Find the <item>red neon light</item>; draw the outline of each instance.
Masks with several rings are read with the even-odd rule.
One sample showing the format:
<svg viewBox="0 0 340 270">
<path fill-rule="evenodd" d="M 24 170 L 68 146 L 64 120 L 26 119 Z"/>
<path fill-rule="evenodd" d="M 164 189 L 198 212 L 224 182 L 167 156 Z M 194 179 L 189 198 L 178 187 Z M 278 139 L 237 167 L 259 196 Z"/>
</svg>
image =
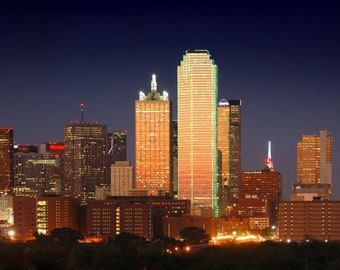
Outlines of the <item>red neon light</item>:
<svg viewBox="0 0 340 270">
<path fill-rule="evenodd" d="M 52 150 L 64 150 L 65 148 L 65 146 L 63 145 L 50 144 L 49 149 Z"/>
</svg>

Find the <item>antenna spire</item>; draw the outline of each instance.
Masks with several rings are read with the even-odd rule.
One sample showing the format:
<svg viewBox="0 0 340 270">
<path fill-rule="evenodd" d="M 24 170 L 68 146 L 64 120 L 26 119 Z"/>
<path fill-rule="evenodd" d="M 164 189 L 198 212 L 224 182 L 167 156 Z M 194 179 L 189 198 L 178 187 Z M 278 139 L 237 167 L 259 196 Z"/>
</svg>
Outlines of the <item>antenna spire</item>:
<svg viewBox="0 0 340 270">
<path fill-rule="evenodd" d="M 83 123 L 84 123 L 84 105 L 82 102 L 80 105 L 81 115 L 81 117 L 80 122 Z"/>
<path fill-rule="evenodd" d="M 272 171 L 274 170 L 273 163 L 271 155 L 271 141 L 269 141 L 268 144 L 268 154 L 266 159 L 265 160 L 265 167 L 270 169 Z"/>
<path fill-rule="evenodd" d="M 156 76 L 154 73 L 152 76 L 151 87 L 151 91 L 156 91 L 157 93 L 157 87 Z"/>
</svg>

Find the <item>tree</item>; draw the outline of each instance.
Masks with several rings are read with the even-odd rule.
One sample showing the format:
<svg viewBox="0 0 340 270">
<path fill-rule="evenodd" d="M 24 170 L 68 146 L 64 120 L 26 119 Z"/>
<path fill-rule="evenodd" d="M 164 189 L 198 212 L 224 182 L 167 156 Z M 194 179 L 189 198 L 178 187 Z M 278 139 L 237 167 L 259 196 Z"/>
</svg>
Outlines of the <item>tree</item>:
<svg viewBox="0 0 340 270">
<path fill-rule="evenodd" d="M 184 242 L 188 244 L 197 244 L 208 243 L 210 239 L 210 235 L 206 233 L 204 229 L 203 228 L 199 228 L 194 226 L 189 226 L 191 227 L 186 227 L 182 229 L 179 233 L 180 238 L 183 239 Z"/>
<path fill-rule="evenodd" d="M 55 240 L 71 244 L 72 243 L 77 243 L 79 239 L 80 240 L 84 238 L 83 237 L 80 233 L 80 232 L 68 227 L 64 227 L 62 228 L 57 228 L 51 231 L 51 235 L 50 235 L 53 240 Z"/>
</svg>

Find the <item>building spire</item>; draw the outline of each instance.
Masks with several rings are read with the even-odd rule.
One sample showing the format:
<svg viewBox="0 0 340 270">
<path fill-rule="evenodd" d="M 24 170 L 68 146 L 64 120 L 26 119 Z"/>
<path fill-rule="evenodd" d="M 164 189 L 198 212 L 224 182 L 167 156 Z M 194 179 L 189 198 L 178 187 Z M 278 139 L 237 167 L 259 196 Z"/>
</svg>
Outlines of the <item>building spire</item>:
<svg viewBox="0 0 340 270">
<path fill-rule="evenodd" d="M 81 114 L 80 123 L 84 123 L 84 105 L 82 102 L 80 105 Z"/>
<path fill-rule="evenodd" d="M 273 163 L 271 155 L 271 141 L 268 141 L 268 154 L 266 159 L 265 160 L 265 167 L 272 171 L 274 170 Z"/>
<path fill-rule="evenodd" d="M 157 93 L 157 87 L 156 76 L 154 73 L 152 76 L 151 87 L 151 91 L 156 91 Z"/>
</svg>

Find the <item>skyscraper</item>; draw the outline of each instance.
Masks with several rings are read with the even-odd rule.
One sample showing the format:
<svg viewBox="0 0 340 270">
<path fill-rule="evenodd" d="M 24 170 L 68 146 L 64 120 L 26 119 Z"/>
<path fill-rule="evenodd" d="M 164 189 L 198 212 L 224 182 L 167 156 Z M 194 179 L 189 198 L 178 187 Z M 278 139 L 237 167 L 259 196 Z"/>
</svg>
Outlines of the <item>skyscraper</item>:
<svg viewBox="0 0 340 270">
<path fill-rule="evenodd" d="M 8 192 L 12 188 L 13 182 L 13 128 L 3 127 L 1 127 L 0 130 L 0 192 Z"/>
<path fill-rule="evenodd" d="M 180 64 L 177 69 L 178 97 L 177 101 L 178 109 L 178 198 L 190 200 L 192 209 L 212 209 L 216 217 L 218 214 L 218 177 L 217 106 L 218 98 L 217 66 L 207 50 L 187 50 Z"/>
<path fill-rule="evenodd" d="M 221 179 L 219 196 L 220 202 L 220 214 L 226 214 L 226 208 L 228 204 L 237 201 L 239 189 L 241 173 L 241 100 L 231 100 L 221 99 L 218 104 L 218 148 L 220 152 L 220 179 Z"/>
<path fill-rule="evenodd" d="M 135 130 L 136 134 L 135 138 L 136 142 L 136 189 L 147 190 L 152 193 L 163 194 L 171 192 L 172 188 L 171 184 L 172 178 L 172 139 L 171 134 L 172 104 L 166 91 L 161 94 L 157 92 L 157 88 L 156 75 L 152 74 L 151 91 L 146 95 L 141 91 L 139 94 L 139 100 L 135 100 Z"/>
<path fill-rule="evenodd" d="M 78 198 L 80 199 L 82 204 L 86 204 L 87 200 L 95 198 L 95 187 L 103 184 L 107 184 L 106 172 L 107 160 L 106 162 L 107 152 L 107 126 L 103 124 L 87 122 L 85 122 L 82 113 L 81 122 L 71 123 L 64 126 L 64 134 L 65 156 L 64 164 L 65 178 L 62 187 L 63 191 L 66 196 Z"/>
<path fill-rule="evenodd" d="M 108 141 L 109 147 L 108 156 L 110 156 L 109 161 L 110 159 L 110 163 L 109 165 L 113 164 L 117 161 L 126 161 L 127 159 L 127 131 L 119 130 L 114 130 L 116 131 L 112 131 L 112 133 L 108 133 Z"/>
<path fill-rule="evenodd" d="M 301 141 L 297 143 L 297 180 L 298 184 L 332 184 L 332 136 L 330 132 L 326 130 L 321 130 L 319 136 L 315 135 L 303 135 Z"/>
</svg>

